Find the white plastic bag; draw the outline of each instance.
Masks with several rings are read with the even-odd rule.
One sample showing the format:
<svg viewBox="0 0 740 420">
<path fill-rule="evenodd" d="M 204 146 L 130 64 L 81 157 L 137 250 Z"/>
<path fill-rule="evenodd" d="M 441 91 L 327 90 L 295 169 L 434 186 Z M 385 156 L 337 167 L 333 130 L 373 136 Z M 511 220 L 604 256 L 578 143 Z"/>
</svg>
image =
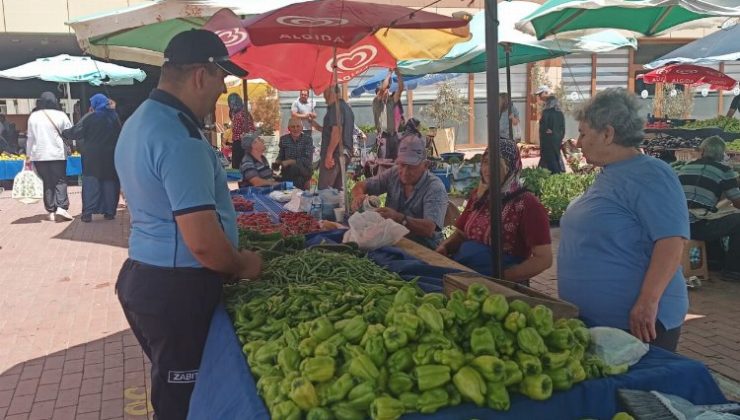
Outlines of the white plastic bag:
<svg viewBox="0 0 740 420">
<path fill-rule="evenodd" d="M 592 341 L 591 351 L 603 360 L 608 365 L 615 366 L 627 363 L 630 367 L 635 364 L 648 352 L 649 348 L 648 344 L 644 343 L 634 336 L 620 329 L 608 327 L 593 327 L 589 329 Z"/>
<path fill-rule="evenodd" d="M 381 215 L 373 211 L 367 211 L 360 213 L 356 213 L 351 216 L 348 221 L 350 229 L 344 235 L 344 242 L 356 242 L 362 250 L 374 250 L 384 246 L 393 245 L 410 232 L 408 229 L 392 220 L 388 219 L 384 219 Z"/>
<path fill-rule="evenodd" d="M 32 171 L 24 168 L 22 171 L 15 176 L 11 197 L 25 204 L 33 204 L 43 199 L 43 181 Z"/>
</svg>

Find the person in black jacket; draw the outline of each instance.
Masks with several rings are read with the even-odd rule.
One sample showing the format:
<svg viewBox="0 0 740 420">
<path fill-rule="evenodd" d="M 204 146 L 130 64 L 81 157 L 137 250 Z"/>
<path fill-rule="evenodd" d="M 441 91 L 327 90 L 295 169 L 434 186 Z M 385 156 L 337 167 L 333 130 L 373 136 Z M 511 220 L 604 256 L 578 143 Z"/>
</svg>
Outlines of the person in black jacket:
<svg viewBox="0 0 740 420">
<path fill-rule="evenodd" d="M 114 220 L 119 198 L 120 185 L 114 164 L 114 152 L 121 129 L 121 123 L 115 110 L 111 108 L 109 98 L 102 94 L 95 94 L 90 99 L 92 113 L 88 113 L 73 127 L 63 131 L 63 137 L 67 140 L 82 140 L 81 152 L 82 158 L 82 194 L 83 208 L 81 218 L 82 222 L 91 222 L 93 214 L 103 214 L 106 220 Z"/>
<path fill-rule="evenodd" d="M 539 125 L 539 129 L 541 156 L 539 163 L 539 167 L 548 169 L 553 174 L 566 172 L 561 152 L 561 146 L 565 133 L 565 126 L 564 115 L 560 108 L 557 98 L 549 95 L 546 99 Z"/>
</svg>

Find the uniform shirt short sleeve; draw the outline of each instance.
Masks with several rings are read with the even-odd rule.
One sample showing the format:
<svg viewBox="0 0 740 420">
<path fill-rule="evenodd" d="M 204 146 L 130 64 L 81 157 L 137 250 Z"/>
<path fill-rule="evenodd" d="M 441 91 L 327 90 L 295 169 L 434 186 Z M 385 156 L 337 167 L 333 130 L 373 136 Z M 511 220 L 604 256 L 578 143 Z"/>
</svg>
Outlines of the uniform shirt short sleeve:
<svg viewBox="0 0 740 420">
<path fill-rule="evenodd" d="M 215 210 L 215 187 L 213 182 L 215 175 L 212 161 L 208 153 L 213 153 L 202 139 L 188 138 L 178 142 L 178 149 L 165 149 L 159 157 L 156 163 L 174 215 L 180 215 L 203 210 Z"/>
<path fill-rule="evenodd" d="M 685 194 L 676 174 L 668 165 L 657 165 L 657 175 L 651 178 L 650 182 L 643 183 L 640 187 L 633 208 L 634 212 L 645 229 L 650 240 L 654 242 L 669 237 L 678 237 L 689 238 L 689 217 Z"/>
</svg>

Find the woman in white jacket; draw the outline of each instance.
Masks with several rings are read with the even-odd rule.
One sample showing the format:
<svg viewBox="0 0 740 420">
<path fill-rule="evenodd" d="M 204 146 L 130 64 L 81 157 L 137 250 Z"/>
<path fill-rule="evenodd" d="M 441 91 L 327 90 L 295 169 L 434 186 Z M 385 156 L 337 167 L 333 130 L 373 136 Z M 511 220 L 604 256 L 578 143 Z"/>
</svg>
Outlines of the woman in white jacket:
<svg viewBox="0 0 740 420">
<path fill-rule="evenodd" d="M 55 221 L 57 215 L 66 220 L 73 220 L 72 216 L 68 213 L 69 203 L 66 180 L 66 157 L 65 146 L 60 133 L 73 125 L 65 113 L 61 111 L 56 96 L 51 92 L 44 92 L 37 102 L 37 106 L 29 117 L 27 135 L 27 154 L 43 182 L 44 194 L 44 205 L 51 221 Z"/>
</svg>

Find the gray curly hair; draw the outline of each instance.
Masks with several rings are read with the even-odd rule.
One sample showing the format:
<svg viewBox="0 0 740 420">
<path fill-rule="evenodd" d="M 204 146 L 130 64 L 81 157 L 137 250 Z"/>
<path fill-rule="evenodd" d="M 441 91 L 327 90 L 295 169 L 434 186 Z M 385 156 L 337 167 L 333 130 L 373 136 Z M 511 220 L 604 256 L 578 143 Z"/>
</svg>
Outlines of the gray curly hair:
<svg viewBox="0 0 740 420">
<path fill-rule="evenodd" d="M 720 162 L 724 161 L 724 157 L 726 146 L 724 140 L 720 137 L 715 135 L 707 138 L 700 145 L 699 149 L 702 153 L 702 157 L 708 158 L 715 161 Z"/>
<path fill-rule="evenodd" d="M 610 126 L 614 128 L 614 142 L 625 147 L 637 147 L 643 142 L 644 134 L 643 129 L 645 121 L 640 116 L 640 104 L 636 96 L 623 88 L 609 88 L 598 93 L 593 97 L 580 109 L 575 112 L 576 121 L 585 122 L 593 129 L 601 131 Z"/>
</svg>

